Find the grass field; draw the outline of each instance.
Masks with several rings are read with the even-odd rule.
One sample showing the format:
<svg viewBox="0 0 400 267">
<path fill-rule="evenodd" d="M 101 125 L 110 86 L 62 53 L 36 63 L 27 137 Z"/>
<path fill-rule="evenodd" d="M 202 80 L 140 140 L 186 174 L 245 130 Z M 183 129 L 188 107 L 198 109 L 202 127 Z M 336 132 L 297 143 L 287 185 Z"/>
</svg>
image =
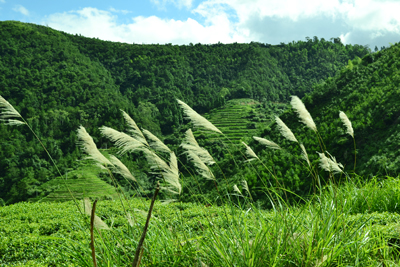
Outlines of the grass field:
<svg viewBox="0 0 400 267">
<path fill-rule="evenodd" d="M 337 189 L 334 198 L 332 188 L 326 188 L 320 200 L 314 199 L 304 204 L 267 211 L 260 210 L 249 202 L 239 207 L 224 205 L 219 207 L 188 203 L 173 203 L 165 205 L 157 201 L 153 213 L 142 261 L 142 266 L 342 266 L 396 266 L 399 259 L 400 221 L 399 211 L 400 187 L 397 179 L 390 178 L 379 182 L 375 181 L 358 188 L 350 184 Z M 81 215 L 73 202 L 56 203 L 20 203 L 0 208 L 0 266 L 91 266 L 89 242 L 88 217 Z M 120 262 L 116 266 L 126 266 L 131 260 L 144 223 L 149 201 L 133 199 L 123 204 L 131 213 L 131 220 L 127 220 L 121 201 L 111 200 L 99 201 L 96 213 L 110 226 L 112 230 L 101 230 L 101 236 L 97 235 L 97 250 L 100 266 L 107 266 L 112 262 Z M 114 254 L 107 255 L 105 247 L 109 245 Z M 118 254 L 125 259 L 112 259 Z"/>
</svg>

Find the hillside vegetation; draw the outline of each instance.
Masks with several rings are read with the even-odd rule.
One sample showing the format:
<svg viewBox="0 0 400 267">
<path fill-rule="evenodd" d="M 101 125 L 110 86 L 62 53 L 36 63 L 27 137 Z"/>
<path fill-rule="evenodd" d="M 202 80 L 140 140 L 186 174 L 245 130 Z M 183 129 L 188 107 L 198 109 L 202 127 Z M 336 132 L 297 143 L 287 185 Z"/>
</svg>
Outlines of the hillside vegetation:
<svg viewBox="0 0 400 267">
<path fill-rule="evenodd" d="M 286 101 L 291 94 L 303 95 L 312 90 L 313 83 L 320 83 L 343 67 L 349 59 L 366 55 L 369 50 L 362 46 L 343 45 L 339 39 L 325 40 L 316 38 L 274 46 L 259 43 L 203 45 L 199 44 L 183 46 L 169 45 L 143 45 L 108 42 L 64 33 L 43 26 L 3 20 L 0 24 L 0 81 L 1 95 L 6 99 L 26 118 L 56 161 L 63 173 L 74 166 L 79 154 L 75 147 L 76 139 L 75 131 L 79 125 L 85 126 L 102 148 L 106 148 L 109 143 L 99 135 L 98 127 L 104 124 L 123 131 L 121 109 L 131 115 L 140 126 L 159 136 L 171 133 L 183 123 L 182 114 L 174 99 L 182 99 L 201 113 L 223 105 L 227 99 L 247 97 L 261 102 L 270 101 Z M 25 200 L 42 192 L 40 185 L 56 177 L 54 169 L 38 143 L 29 136 L 24 128 L 11 128 L 0 124 L 0 198 L 9 203 Z"/>
<path fill-rule="evenodd" d="M 400 108 L 397 104 L 400 100 L 400 44 L 395 44 L 389 48 L 366 56 L 360 59 L 349 60 L 348 65 L 344 68 L 334 77 L 329 78 L 323 83 L 315 86 L 315 90 L 303 98 L 304 104 L 313 117 L 326 148 L 337 160 L 344 165 L 347 172 L 353 172 L 356 164 L 355 172 L 367 179 L 375 175 L 398 175 L 400 166 L 399 149 L 400 140 L 399 135 L 400 131 L 399 124 Z M 274 164 L 279 176 L 292 177 L 293 183 L 291 187 L 301 194 L 311 191 L 307 168 L 300 164 L 302 154 L 298 145 L 284 139 L 278 131 L 276 123 L 272 122 L 260 135 L 277 143 L 287 150 L 277 151 L 267 150 L 256 142 L 252 143 L 255 147 L 256 152 L 263 154 L 267 165 Z M 300 143 L 303 143 L 312 161 L 317 164 L 319 158 L 315 151 L 321 151 L 316 134 L 300 122 L 294 110 L 290 108 L 280 117 L 291 129 Z M 339 111 L 345 112 L 352 123 L 357 152 L 355 165 L 354 145 L 352 137 L 346 133 L 346 129 L 339 117 Z M 298 151 L 292 154 L 285 151 Z"/>
</svg>

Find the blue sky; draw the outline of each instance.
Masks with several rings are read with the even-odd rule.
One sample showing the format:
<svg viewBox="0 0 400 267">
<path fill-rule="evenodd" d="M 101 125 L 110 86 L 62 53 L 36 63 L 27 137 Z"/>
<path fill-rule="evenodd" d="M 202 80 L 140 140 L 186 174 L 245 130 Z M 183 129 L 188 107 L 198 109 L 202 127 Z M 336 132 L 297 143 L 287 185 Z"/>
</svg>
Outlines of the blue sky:
<svg viewBox="0 0 400 267">
<path fill-rule="evenodd" d="M 14 20 L 44 25 L 73 34 L 77 33 L 86 36 L 107 40 L 131 43 L 170 43 L 177 44 L 200 43 L 216 43 L 249 42 L 253 41 L 272 44 L 284 43 L 315 37 L 329 39 L 333 37 L 340 37 L 344 43 L 367 45 L 371 48 L 385 46 L 400 41 L 400 0 L 133 0 L 95 1 L 81 0 L 57 1 L 41 0 L 37 1 L 19 0 L 0 0 L 0 20 Z"/>
</svg>

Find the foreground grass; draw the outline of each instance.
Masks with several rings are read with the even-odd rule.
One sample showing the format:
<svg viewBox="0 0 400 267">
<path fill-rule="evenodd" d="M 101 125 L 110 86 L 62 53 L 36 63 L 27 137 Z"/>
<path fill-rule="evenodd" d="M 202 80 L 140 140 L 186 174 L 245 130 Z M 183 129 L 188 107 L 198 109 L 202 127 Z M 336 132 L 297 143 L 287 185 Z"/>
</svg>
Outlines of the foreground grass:
<svg viewBox="0 0 400 267">
<path fill-rule="evenodd" d="M 332 187 L 326 188 L 322 196 L 295 207 L 278 207 L 269 211 L 262 210 L 247 202 L 238 207 L 231 205 L 216 207 L 190 203 L 171 203 L 167 205 L 157 202 L 154 209 L 142 261 L 142 266 L 357 266 L 395 266 L 399 260 L 400 220 L 400 187 L 397 179 L 390 178 L 382 181 L 373 181 L 359 188 L 353 184 L 348 184 L 336 189 Z M 90 239 L 88 218 L 80 214 L 73 201 L 63 203 L 21 203 L 0 208 L 0 266 L 92 266 L 89 243 Z M 101 230 L 96 237 L 96 249 L 99 266 L 127 266 L 131 263 L 145 220 L 149 202 L 138 199 L 133 199 L 123 205 L 132 209 L 131 220 L 126 217 L 120 201 L 99 201 L 96 212 L 113 230 Z"/>
</svg>

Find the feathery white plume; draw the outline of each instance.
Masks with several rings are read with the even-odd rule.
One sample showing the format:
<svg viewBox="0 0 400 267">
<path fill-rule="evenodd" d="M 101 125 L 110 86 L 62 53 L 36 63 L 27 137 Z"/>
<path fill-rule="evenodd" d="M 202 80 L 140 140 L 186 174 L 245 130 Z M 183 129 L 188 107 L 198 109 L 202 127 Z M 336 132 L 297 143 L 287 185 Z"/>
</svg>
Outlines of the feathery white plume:
<svg viewBox="0 0 400 267">
<path fill-rule="evenodd" d="M 302 158 L 306 161 L 309 166 L 310 167 L 311 167 L 311 163 L 310 163 L 308 155 L 306 150 L 303 144 L 300 144 L 300 145 L 302 152 Z"/>
<path fill-rule="evenodd" d="M 321 153 L 317 152 L 320 157 L 320 167 L 326 171 L 334 173 L 339 173 L 343 172 L 343 166 L 341 163 L 337 163 L 335 157 L 334 157 L 327 152 L 330 158 L 326 157 L 327 156 L 323 153 Z"/>
<path fill-rule="evenodd" d="M 12 126 L 16 126 L 25 125 L 26 123 L 22 121 L 13 119 L 6 119 L 4 120 L 6 125 Z M 3 120 L 4 119 L 0 119 L 2 122 Z"/>
<path fill-rule="evenodd" d="M 303 103 L 298 96 L 291 96 L 291 104 L 294 109 L 298 115 L 300 119 L 304 124 L 315 132 L 317 132 L 317 128 L 310 114 Z"/>
<path fill-rule="evenodd" d="M 89 155 L 87 158 L 94 160 L 101 164 L 105 165 L 109 165 L 111 166 L 113 165 L 105 156 L 101 154 L 93 140 L 93 138 L 87 133 L 86 129 L 82 126 L 80 126 L 77 131 L 77 135 L 78 139 L 77 143 L 85 153 Z"/>
<path fill-rule="evenodd" d="M 275 119 L 278 125 L 278 127 L 282 135 L 287 139 L 294 142 L 298 142 L 296 138 L 292 132 L 286 125 L 279 117 L 275 116 Z"/>
<path fill-rule="evenodd" d="M 266 146 L 271 149 L 276 149 L 280 150 L 282 148 L 279 145 L 269 140 L 262 138 L 254 136 L 253 135 L 253 139 L 257 141 L 261 144 Z"/>
<path fill-rule="evenodd" d="M 215 163 L 214 159 L 212 157 L 206 149 L 199 146 L 191 130 L 192 129 L 188 129 L 185 134 L 185 138 L 183 142 L 180 146 L 187 150 L 191 150 L 196 153 L 202 162 L 208 165 L 211 165 Z"/>
<path fill-rule="evenodd" d="M 145 135 L 150 142 L 149 143 L 150 147 L 154 149 L 155 150 L 162 152 L 171 153 L 172 151 L 158 138 L 149 131 L 144 129 L 142 129 L 143 134 Z"/>
<path fill-rule="evenodd" d="M 126 216 L 127 219 L 130 226 L 133 227 L 134 225 L 132 218 L 132 217 L 129 212 L 128 212 Z"/>
<path fill-rule="evenodd" d="M 194 164 L 198 169 L 199 174 L 203 176 L 205 178 L 209 180 L 216 180 L 216 179 L 211 171 L 201 160 L 197 155 L 196 153 L 191 150 L 188 150 L 187 152 L 188 158 L 190 158 Z"/>
<path fill-rule="evenodd" d="M 116 173 L 121 174 L 124 178 L 129 179 L 136 182 L 136 180 L 132 174 L 129 170 L 119 159 L 112 155 L 110 155 L 110 160 L 115 167 L 113 168 L 113 172 Z"/>
<path fill-rule="evenodd" d="M 97 229 L 110 230 L 110 229 L 105 222 L 101 220 L 101 218 L 96 215 L 95 214 L 94 221 L 94 225 Z M 85 198 L 84 201 L 84 210 L 86 215 L 91 216 L 92 211 L 92 207 L 89 199 L 87 198 Z"/>
<path fill-rule="evenodd" d="M 239 189 L 236 184 L 234 185 L 233 186 L 233 190 L 241 195 L 242 195 L 241 191 Z"/>
<path fill-rule="evenodd" d="M 243 180 L 242 183 L 243 189 L 248 192 L 249 195 L 251 195 L 249 189 L 248 185 L 246 180 Z"/>
<path fill-rule="evenodd" d="M 105 166 L 97 162 L 97 163 L 94 164 L 95 166 L 103 170 L 108 170 Z"/>
<path fill-rule="evenodd" d="M 200 115 L 189 106 L 181 100 L 177 99 L 177 101 L 179 104 L 183 109 L 185 116 L 192 121 L 193 125 L 196 127 L 202 128 L 222 134 L 222 133 L 219 129 L 206 119 Z"/>
<path fill-rule="evenodd" d="M 0 95 L 0 120 L 5 122 L 7 125 L 16 126 L 20 125 L 25 124 L 25 122 L 13 119 L 11 118 L 21 118 L 22 120 L 22 117 L 9 102 Z"/>
<path fill-rule="evenodd" d="M 173 151 L 170 154 L 170 166 L 165 161 L 160 158 L 153 152 L 145 148 L 140 150 L 143 151 L 151 169 L 160 171 L 162 176 L 167 183 L 170 184 L 170 187 L 164 188 L 173 193 L 177 194 L 181 194 L 181 185 L 179 181 L 179 172 L 177 163 L 177 159 Z"/>
<path fill-rule="evenodd" d="M 129 135 L 118 131 L 111 128 L 110 127 L 102 126 L 100 129 L 101 133 L 115 143 L 116 146 L 121 149 L 118 154 L 124 154 L 129 151 L 133 151 L 144 147 L 146 146 L 141 142 Z"/>
<path fill-rule="evenodd" d="M 121 110 L 124 118 L 129 127 L 128 131 L 131 132 L 132 136 L 137 140 L 142 143 L 148 146 L 148 144 L 143 134 L 135 122 L 125 111 Z"/>
<path fill-rule="evenodd" d="M 346 133 L 353 137 L 354 139 L 354 130 L 353 130 L 351 121 L 349 120 L 346 114 L 342 111 L 340 111 L 339 116 L 344 125 L 345 125 L 346 129 Z"/>
<path fill-rule="evenodd" d="M 255 153 L 246 143 L 242 142 L 242 143 L 246 148 L 246 155 L 250 158 L 245 161 L 251 161 L 257 159 L 259 159 L 257 155 Z"/>
<path fill-rule="evenodd" d="M 178 172 L 179 174 L 178 163 L 177 158 L 174 152 L 170 152 L 170 163 L 169 165 L 171 169 L 172 170 L 178 174 L 179 176 Z"/>
<path fill-rule="evenodd" d="M 170 162 L 169 166 L 171 171 L 163 175 L 165 181 L 169 184 L 172 185 L 166 189 L 170 190 L 168 191 L 179 194 L 181 193 L 181 185 L 179 181 L 179 172 L 177 158 L 174 152 L 170 152 Z"/>
</svg>

